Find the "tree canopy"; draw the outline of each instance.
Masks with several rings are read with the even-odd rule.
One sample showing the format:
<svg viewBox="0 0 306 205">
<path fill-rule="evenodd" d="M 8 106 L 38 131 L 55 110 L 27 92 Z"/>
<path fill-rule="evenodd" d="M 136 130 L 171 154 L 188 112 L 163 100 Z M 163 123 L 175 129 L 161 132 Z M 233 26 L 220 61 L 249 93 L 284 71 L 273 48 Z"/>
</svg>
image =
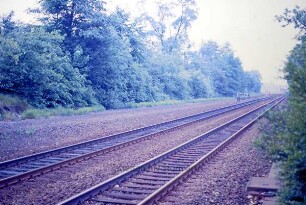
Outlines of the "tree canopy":
<svg viewBox="0 0 306 205">
<path fill-rule="evenodd" d="M 180 0 L 158 1 L 154 3 L 156 14 L 143 13 L 133 19 L 124 10 L 118 9 L 111 11 L 106 10 L 105 2 L 98 0 L 41 0 L 39 8 L 31 8 L 31 13 L 38 18 L 39 25 L 26 25 L 22 23 L 12 21 L 13 12 L 0 18 L 0 44 L 1 50 L 0 63 L 0 92 L 13 94 L 27 99 L 29 103 L 35 107 L 77 107 L 88 106 L 98 103 L 108 108 L 117 108 L 124 107 L 131 102 L 145 102 L 169 99 L 180 99 L 199 98 L 215 96 L 233 96 L 237 91 L 260 92 L 260 75 L 254 71 L 248 72 L 244 71 L 240 61 L 228 44 L 220 45 L 214 42 L 207 42 L 198 49 L 194 49 L 188 35 L 188 31 L 198 14 L 195 0 Z M 141 3 L 146 4 L 146 0 Z"/>
</svg>

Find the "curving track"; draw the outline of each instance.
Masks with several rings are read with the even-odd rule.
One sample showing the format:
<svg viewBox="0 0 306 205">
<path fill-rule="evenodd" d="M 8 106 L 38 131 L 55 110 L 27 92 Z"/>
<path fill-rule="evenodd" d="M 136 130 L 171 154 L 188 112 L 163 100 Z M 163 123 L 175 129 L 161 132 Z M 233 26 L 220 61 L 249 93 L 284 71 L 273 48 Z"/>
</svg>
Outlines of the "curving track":
<svg viewBox="0 0 306 205">
<path fill-rule="evenodd" d="M 86 159 L 101 154 L 147 139 L 150 137 L 189 125 L 193 123 L 226 113 L 230 111 L 245 107 L 270 98 L 265 97 L 229 106 L 190 116 L 154 125 L 149 126 L 114 135 L 70 146 L 20 158 L 0 163 L 0 187 L 4 187 L 46 172 Z"/>
<path fill-rule="evenodd" d="M 59 204 L 76 204 L 84 202 L 98 204 L 153 204 L 169 191 L 179 184 L 179 182 L 187 177 L 224 147 L 238 136 L 242 132 L 255 122 L 263 113 L 280 102 L 284 98 L 277 98 L 247 113 L 187 142 L 132 169 L 97 185 L 85 191 L 62 202 Z"/>
</svg>

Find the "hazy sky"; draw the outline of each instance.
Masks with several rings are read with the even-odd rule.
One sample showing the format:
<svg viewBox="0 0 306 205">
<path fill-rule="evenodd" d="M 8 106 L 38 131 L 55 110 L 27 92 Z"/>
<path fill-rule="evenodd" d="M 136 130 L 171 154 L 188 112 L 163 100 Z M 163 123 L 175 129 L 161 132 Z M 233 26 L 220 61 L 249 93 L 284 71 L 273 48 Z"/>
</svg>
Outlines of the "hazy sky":
<svg viewBox="0 0 306 205">
<path fill-rule="evenodd" d="M 274 82 L 276 85 L 280 74 L 278 71 L 282 66 L 282 64 L 292 48 L 297 42 L 293 39 L 298 32 L 291 27 L 283 28 L 275 19 L 275 15 L 279 15 L 283 13 L 285 8 L 294 9 L 295 5 L 306 6 L 306 1 L 296 0 L 199 0 L 198 4 L 200 8 L 199 17 L 192 30 L 191 37 L 197 41 L 214 39 L 218 42 L 224 42 L 228 41 L 236 52 L 236 54 L 241 60 L 245 69 L 250 70 L 255 69 L 261 72 L 264 84 Z"/>
<path fill-rule="evenodd" d="M 286 8 L 292 9 L 297 5 L 305 9 L 306 5 L 306 0 L 196 0 L 199 10 L 199 14 L 198 18 L 194 23 L 190 32 L 190 38 L 194 43 L 199 44 L 204 41 L 212 40 L 220 43 L 229 42 L 236 54 L 241 60 L 245 70 L 257 70 L 261 73 L 263 82 L 266 83 L 283 84 L 279 79 L 280 75 L 278 71 L 282 67 L 283 63 L 290 51 L 297 42 L 293 39 L 297 33 L 292 27 L 281 27 L 280 23 L 275 20 L 275 15 L 281 15 Z M 35 6 L 36 0 L 0 0 L 0 15 L 14 9 L 17 18 L 30 20 L 32 18 L 25 15 L 24 9 Z M 121 7 L 129 10 L 135 13 L 135 9 L 137 0 L 113 0 L 108 2 L 116 3 Z"/>
</svg>

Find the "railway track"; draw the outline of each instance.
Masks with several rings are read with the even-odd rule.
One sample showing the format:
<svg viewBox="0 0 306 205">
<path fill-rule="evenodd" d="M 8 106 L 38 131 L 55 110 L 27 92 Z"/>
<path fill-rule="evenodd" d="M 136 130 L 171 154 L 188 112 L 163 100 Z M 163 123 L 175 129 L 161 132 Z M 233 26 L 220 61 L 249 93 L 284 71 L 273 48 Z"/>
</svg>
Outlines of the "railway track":
<svg viewBox="0 0 306 205">
<path fill-rule="evenodd" d="M 57 149 L 52 150 L 7 161 L 0 163 L 0 188 L 10 185 L 53 170 L 71 164 L 105 153 L 130 145 L 157 135 L 163 133 L 183 127 L 191 124 L 200 121 L 229 112 L 230 111 L 245 107 L 252 104 L 269 99 L 269 97 L 265 97 L 233 105 L 220 108 L 194 115 L 145 127 L 97 139 Z"/>
<path fill-rule="evenodd" d="M 85 202 L 88 204 L 154 204 L 175 187 L 183 180 L 189 176 L 237 137 L 241 133 L 254 123 L 260 116 L 283 100 L 283 98 L 279 97 L 268 102 L 234 119 L 181 145 L 176 147 L 165 153 L 158 156 L 108 180 L 86 190 L 81 193 L 71 197 L 57 205 L 62 205 L 79 204 Z"/>
</svg>

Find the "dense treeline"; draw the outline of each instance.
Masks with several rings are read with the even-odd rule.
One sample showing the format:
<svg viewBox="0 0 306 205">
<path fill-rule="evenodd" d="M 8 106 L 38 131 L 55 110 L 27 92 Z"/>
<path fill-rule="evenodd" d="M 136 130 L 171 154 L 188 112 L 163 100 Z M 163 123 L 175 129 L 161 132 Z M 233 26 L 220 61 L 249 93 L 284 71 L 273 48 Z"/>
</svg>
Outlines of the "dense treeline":
<svg viewBox="0 0 306 205">
<path fill-rule="evenodd" d="M 262 128 L 262 136 L 259 145 L 270 154 L 273 159 L 281 163 L 281 176 L 283 187 L 280 194 L 281 198 L 281 204 L 300 205 L 306 205 L 306 10 L 298 8 L 291 10 L 287 10 L 283 15 L 278 17 L 278 20 L 286 24 L 283 25 L 294 24 L 295 28 L 299 29 L 300 33 L 298 37 L 299 42 L 291 52 L 287 59 L 286 64 L 284 69 L 285 77 L 288 83 L 289 87 L 288 105 L 284 107 L 276 112 L 270 113 L 267 117 L 268 122 Z"/>
<path fill-rule="evenodd" d="M 39 23 L 34 26 L 12 21 L 13 13 L 2 17 L 0 27 L 0 93 L 15 95 L 25 98 L 32 105 L 39 108 L 68 107 L 81 107 L 101 104 L 107 108 L 114 108 L 123 107 L 130 102 L 145 102 L 169 99 L 180 99 L 199 98 L 215 96 L 232 96 L 239 92 L 259 92 L 261 86 L 259 73 L 255 71 L 245 72 L 242 67 L 241 63 L 228 44 L 222 45 L 210 42 L 204 44 L 197 50 L 192 46 L 188 38 L 188 30 L 193 22 L 197 17 L 197 9 L 194 0 L 175 0 L 163 2 L 155 2 L 156 14 L 152 15 L 144 13 L 135 18 L 131 18 L 125 11 L 118 9 L 112 11 L 106 10 L 105 3 L 99 0 L 42 0 L 39 7 L 31 10 L 32 15 L 37 17 Z M 177 8 L 181 9 L 178 14 Z"/>
</svg>

